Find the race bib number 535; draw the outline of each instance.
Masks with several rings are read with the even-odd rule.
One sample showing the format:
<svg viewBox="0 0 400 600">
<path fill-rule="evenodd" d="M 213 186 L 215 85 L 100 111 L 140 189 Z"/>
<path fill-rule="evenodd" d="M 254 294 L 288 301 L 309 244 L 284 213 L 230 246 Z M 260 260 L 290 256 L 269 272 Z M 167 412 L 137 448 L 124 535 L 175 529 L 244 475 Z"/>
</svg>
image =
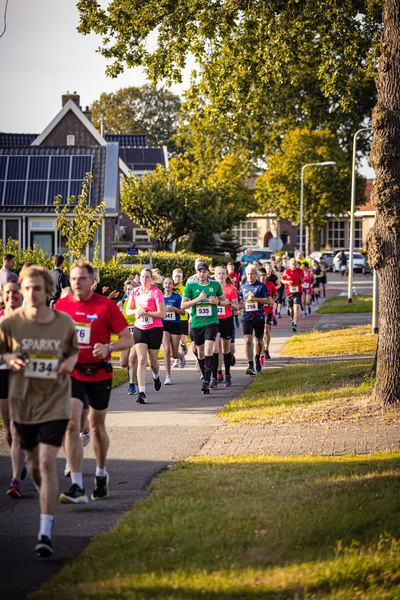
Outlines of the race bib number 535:
<svg viewBox="0 0 400 600">
<path fill-rule="evenodd" d="M 196 315 L 199 317 L 208 317 L 212 316 L 212 307 L 210 306 L 203 306 L 199 305 L 201 306 L 196 306 Z"/>
</svg>

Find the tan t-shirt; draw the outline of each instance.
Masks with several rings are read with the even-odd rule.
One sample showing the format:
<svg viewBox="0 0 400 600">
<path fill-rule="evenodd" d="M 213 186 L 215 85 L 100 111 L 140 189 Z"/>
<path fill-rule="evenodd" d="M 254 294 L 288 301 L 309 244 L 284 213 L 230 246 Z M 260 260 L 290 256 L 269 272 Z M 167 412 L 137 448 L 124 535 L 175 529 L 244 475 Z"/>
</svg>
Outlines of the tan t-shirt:
<svg viewBox="0 0 400 600">
<path fill-rule="evenodd" d="M 70 402 L 71 394 L 71 384 L 69 375 L 58 375 L 53 371 L 62 359 L 79 352 L 75 328 L 71 318 L 67 315 L 58 311 L 54 311 L 54 319 L 48 323 L 39 323 L 27 317 L 25 306 L 13 312 L 11 316 L 2 320 L 0 324 L 0 353 L 11 352 L 21 354 L 25 352 L 29 355 L 30 364 L 18 373 L 10 370 L 9 389 L 9 396 L 10 418 L 21 424 L 34 424 L 57 420 L 69 419 L 71 410 Z"/>
</svg>

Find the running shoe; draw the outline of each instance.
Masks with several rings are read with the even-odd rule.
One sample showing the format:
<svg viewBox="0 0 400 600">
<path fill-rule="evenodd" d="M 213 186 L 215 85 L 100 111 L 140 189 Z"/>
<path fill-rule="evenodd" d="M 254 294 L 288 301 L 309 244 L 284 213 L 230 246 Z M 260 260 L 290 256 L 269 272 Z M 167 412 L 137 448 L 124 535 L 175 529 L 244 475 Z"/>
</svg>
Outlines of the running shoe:
<svg viewBox="0 0 400 600">
<path fill-rule="evenodd" d="M 281 314 L 279 311 L 277 314 L 278 319 L 279 318 L 281 318 Z"/>
<path fill-rule="evenodd" d="M 196 359 L 196 370 L 197 372 L 201 372 L 201 370 L 199 362 L 197 358 Z"/>
<path fill-rule="evenodd" d="M 186 358 L 184 353 L 182 357 L 180 360 L 180 368 L 184 368 L 186 364 Z"/>
<path fill-rule="evenodd" d="M 172 377 L 168 376 L 165 378 L 164 385 L 171 385 L 172 383 L 171 378 Z"/>
<path fill-rule="evenodd" d="M 162 384 L 159 374 L 158 375 L 155 379 L 153 377 L 153 386 L 155 391 L 160 391 Z"/>
<path fill-rule="evenodd" d="M 203 374 L 200 370 L 200 380 L 203 380 L 204 378 Z"/>
<path fill-rule="evenodd" d="M 271 359 L 270 355 L 268 350 L 265 350 L 264 353 L 264 360 L 267 360 Z"/>
<path fill-rule="evenodd" d="M 54 552 L 52 547 L 52 543 L 50 539 L 46 536 L 42 535 L 39 540 L 35 547 L 35 550 L 37 554 L 40 558 L 48 558 L 52 556 Z"/>
<path fill-rule="evenodd" d="M 218 383 L 223 383 L 224 381 L 224 377 L 222 373 L 221 373 L 219 374 L 218 375 Z"/>
<path fill-rule="evenodd" d="M 231 357 L 231 366 L 234 366 L 236 364 L 236 360 L 235 355 L 232 354 Z"/>
<path fill-rule="evenodd" d="M 226 375 L 225 380 L 224 388 L 225 387 L 231 387 L 232 385 L 231 379 L 231 375 Z"/>
<path fill-rule="evenodd" d="M 293 323 L 292 327 L 292 331 L 295 332 L 297 332 L 297 328 L 296 324 Z"/>
<path fill-rule="evenodd" d="M 142 404 L 148 403 L 147 402 L 146 396 L 144 392 L 139 392 L 136 402 Z"/>
<path fill-rule="evenodd" d="M 80 436 L 83 448 L 87 447 L 89 444 L 91 440 L 91 430 L 89 425 L 88 429 L 82 432 L 80 432 Z"/>
<path fill-rule="evenodd" d="M 311 314 L 311 306 L 309 306 L 308 309 L 308 314 Z"/>
<path fill-rule="evenodd" d="M 210 392 L 210 384 L 208 382 L 204 381 L 203 382 L 201 389 L 201 392 L 204 394 L 209 394 Z"/>
<path fill-rule="evenodd" d="M 260 358 L 255 356 L 254 359 L 254 364 L 256 372 L 258 372 L 258 373 L 262 371 L 262 364 L 261 366 Z"/>
<path fill-rule="evenodd" d="M 256 370 L 252 367 L 248 366 L 246 370 L 246 374 L 251 375 L 255 375 L 257 374 Z"/>
<path fill-rule="evenodd" d="M 20 481 L 22 481 L 26 479 L 28 475 L 28 468 L 27 470 L 26 458 L 24 464 L 24 465 L 21 472 L 20 477 Z"/>
<path fill-rule="evenodd" d="M 175 359 L 175 360 L 172 366 L 174 367 L 172 368 L 176 368 L 179 367 L 179 359 Z"/>
<path fill-rule="evenodd" d="M 303 319 L 304 318 L 308 316 L 307 313 L 304 313 L 303 315 Z"/>
<path fill-rule="evenodd" d="M 182 351 L 184 355 L 186 355 L 188 351 L 188 349 L 186 345 L 187 344 L 181 344 L 181 351 Z"/>
<path fill-rule="evenodd" d="M 65 477 L 69 477 L 70 475 L 70 467 L 68 462 L 66 459 L 64 470 L 64 475 Z"/>
<path fill-rule="evenodd" d="M 134 395 L 136 394 L 136 390 L 134 382 L 132 385 L 130 382 L 128 389 L 128 395 Z"/>
<path fill-rule="evenodd" d="M 72 484 L 67 492 L 63 493 L 59 497 L 59 502 L 65 504 L 69 504 L 88 503 L 88 498 L 86 494 L 84 489 L 79 487 L 77 484 Z"/>
<path fill-rule="evenodd" d="M 240 321 L 238 316 L 236 316 L 235 319 L 235 328 L 238 329 L 240 328 Z"/>
<path fill-rule="evenodd" d="M 15 478 L 11 480 L 9 488 L 7 492 L 7 495 L 14 498 L 21 498 L 22 496 L 20 486 L 20 482 L 19 480 Z"/>
<path fill-rule="evenodd" d="M 105 477 L 99 476 L 95 476 L 95 488 L 91 496 L 92 500 L 98 500 L 107 499 L 109 496 L 109 486 L 108 488 L 109 481 L 109 477 L 108 472 Z"/>
<path fill-rule="evenodd" d="M 214 389 L 216 389 L 218 386 L 218 380 L 216 378 L 212 378 L 211 380 L 210 387 Z"/>
<path fill-rule="evenodd" d="M 273 326 L 277 326 L 277 319 L 274 314 L 272 321 Z"/>
</svg>

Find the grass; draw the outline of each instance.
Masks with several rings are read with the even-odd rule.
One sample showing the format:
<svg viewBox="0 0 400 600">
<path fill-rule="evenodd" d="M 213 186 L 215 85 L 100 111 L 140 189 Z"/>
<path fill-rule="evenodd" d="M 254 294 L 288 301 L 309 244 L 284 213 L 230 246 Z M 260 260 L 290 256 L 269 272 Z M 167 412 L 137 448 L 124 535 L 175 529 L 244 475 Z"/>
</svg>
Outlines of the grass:
<svg viewBox="0 0 400 600">
<path fill-rule="evenodd" d="M 179 464 L 156 478 L 150 487 L 152 493 L 125 515 L 110 532 L 96 537 L 81 555 L 65 566 L 60 573 L 31 595 L 31 600 L 67 600 L 71 598 L 107 600 L 152 600 L 156 598 L 167 600 L 283 600 L 308 599 L 351 600 L 355 598 L 397 600 L 400 595 L 400 511 L 398 499 L 400 492 L 400 453 L 386 453 L 367 457 L 309 458 L 249 457 L 214 459 L 193 459 Z"/>
<path fill-rule="evenodd" d="M 346 361 L 313 365 L 301 365 L 287 366 L 283 369 L 274 369 L 261 372 L 241 394 L 220 411 L 219 416 L 234 424 L 251 424 L 270 423 L 275 424 L 320 422 L 330 420 L 340 420 L 344 418 L 348 421 L 355 420 L 374 412 L 376 408 L 367 405 L 375 380 L 370 376 L 372 360 Z M 387 408 L 381 416 L 388 418 L 395 414 L 394 410 Z"/>
<path fill-rule="evenodd" d="M 353 295 L 352 301 L 349 305 L 347 296 L 339 296 L 326 300 L 321 307 L 317 309 L 317 314 L 333 314 L 356 313 L 367 313 L 372 312 L 372 296 L 360 294 L 359 298 Z"/>
<path fill-rule="evenodd" d="M 113 374 L 112 384 L 112 388 L 115 388 L 127 381 L 128 381 L 129 377 L 128 379 L 127 369 L 114 369 Z"/>
<path fill-rule="evenodd" d="M 111 354 L 111 359 L 115 360 L 119 360 L 119 352 L 117 351 L 112 353 Z M 162 349 L 160 349 L 158 357 L 159 360 L 162 360 L 164 357 L 164 350 Z M 112 343 L 118 340 L 118 335 L 114 334 L 112 334 L 111 337 L 111 343 Z"/>
<path fill-rule="evenodd" d="M 358 326 L 324 331 L 314 331 L 297 334 L 289 339 L 284 345 L 281 353 L 287 355 L 295 357 L 340 355 L 363 354 L 375 353 L 377 344 L 378 336 L 371 333 L 371 327 L 367 325 Z"/>
</svg>

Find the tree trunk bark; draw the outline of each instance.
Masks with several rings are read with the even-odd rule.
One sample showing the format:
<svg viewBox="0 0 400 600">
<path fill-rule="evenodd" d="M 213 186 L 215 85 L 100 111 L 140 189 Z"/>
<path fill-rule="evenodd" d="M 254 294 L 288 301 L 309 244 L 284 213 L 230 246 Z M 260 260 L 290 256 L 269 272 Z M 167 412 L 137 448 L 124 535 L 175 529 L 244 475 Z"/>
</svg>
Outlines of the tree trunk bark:
<svg viewBox="0 0 400 600">
<path fill-rule="evenodd" d="M 369 264 L 378 271 L 380 292 L 379 313 L 379 345 L 377 355 L 376 382 L 374 392 L 375 398 L 385 405 L 400 402 L 400 167 L 400 0 L 385 0 L 383 15 L 384 29 L 381 40 L 381 56 L 376 82 L 378 94 L 378 103 L 373 112 L 372 124 L 374 132 L 374 137 L 371 150 L 371 163 L 375 171 L 376 178 L 372 189 L 372 200 L 376 209 L 376 220 L 369 236 Z"/>
</svg>

